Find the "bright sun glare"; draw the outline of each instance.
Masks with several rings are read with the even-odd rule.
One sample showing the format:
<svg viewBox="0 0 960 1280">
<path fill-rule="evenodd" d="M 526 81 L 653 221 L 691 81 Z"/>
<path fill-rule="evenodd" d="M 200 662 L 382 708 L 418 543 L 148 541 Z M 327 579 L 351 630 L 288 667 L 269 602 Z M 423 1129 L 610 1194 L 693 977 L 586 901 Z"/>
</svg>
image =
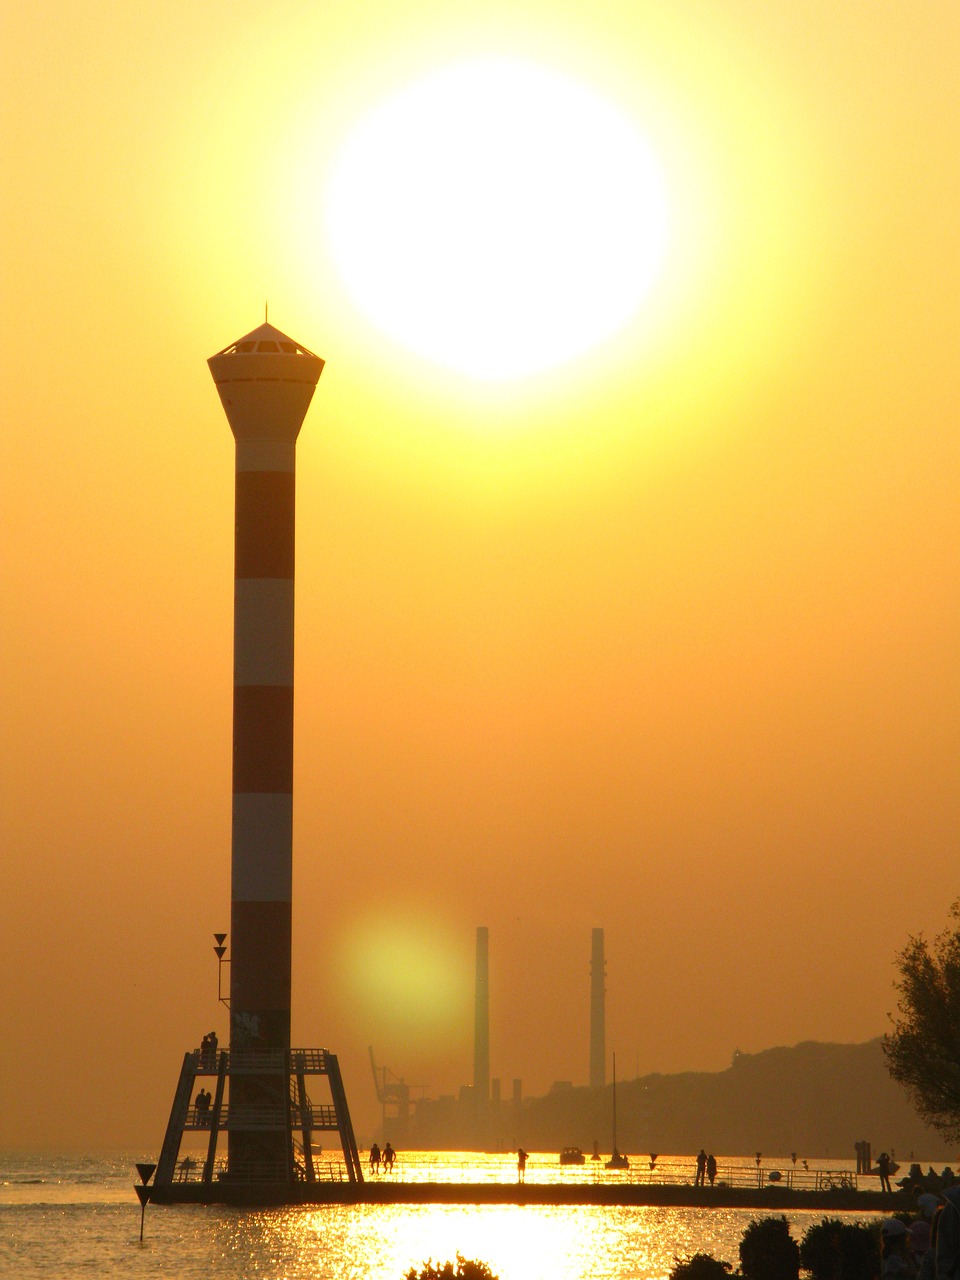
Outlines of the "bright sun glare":
<svg viewBox="0 0 960 1280">
<path fill-rule="evenodd" d="M 328 230 L 335 263 L 356 303 L 380 329 L 405 348 L 443 365 L 487 381 L 514 378 L 553 367 L 604 341 L 628 321 L 648 293 L 663 259 L 667 235 L 667 201 L 654 151 L 618 109 L 582 85 L 546 69 L 514 59 L 487 58 L 444 68 L 383 101 L 356 126 L 336 159 L 328 194 Z"/>
</svg>

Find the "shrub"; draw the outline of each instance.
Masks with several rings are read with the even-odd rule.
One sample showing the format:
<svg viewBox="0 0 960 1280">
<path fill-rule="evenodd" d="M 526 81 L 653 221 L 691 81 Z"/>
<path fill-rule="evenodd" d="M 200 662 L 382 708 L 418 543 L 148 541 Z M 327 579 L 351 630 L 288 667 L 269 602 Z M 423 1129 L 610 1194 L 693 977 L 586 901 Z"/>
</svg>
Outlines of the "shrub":
<svg viewBox="0 0 960 1280">
<path fill-rule="evenodd" d="M 456 1256 L 456 1264 L 450 1261 L 435 1266 L 431 1260 L 425 1261 L 419 1273 L 414 1267 L 407 1273 L 406 1280 L 499 1280 L 483 1261 L 465 1259 L 459 1252 Z"/>
<path fill-rule="evenodd" d="M 844 1223 L 837 1219 L 824 1219 L 808 1228 L 800 1242 L 800 1261 L 803 1268 L 811 1273 L 814 1280 L 870 1280 L 879 1273 L 879 1235 L 876 1225 Z"/>
<path fill-rule="evenodd" d="M 717 1259 L 707 1253 L 698 1253 L 685 1260 L 675 1257 L 674 1266 L 670 1274 L 671 1280 L 729 1280 L 729 1273 L 732 1269 L 731 1264 Z"/>
<path fill-rule="evenodd" d="M 739 1246 L 741 1271 L 746 1280 L 799 1280 L 799 1246 L 790 1233 L 790 1228 L 785 1216 L 753 1220 L 745 1230 Z"/>
</svg>

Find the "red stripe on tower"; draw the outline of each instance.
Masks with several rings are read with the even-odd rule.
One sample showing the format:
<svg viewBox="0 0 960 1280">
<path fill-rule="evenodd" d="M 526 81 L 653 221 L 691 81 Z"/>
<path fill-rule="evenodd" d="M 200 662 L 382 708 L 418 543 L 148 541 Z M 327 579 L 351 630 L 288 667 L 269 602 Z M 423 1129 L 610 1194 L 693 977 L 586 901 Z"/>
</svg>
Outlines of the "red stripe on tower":
<svg viewBox="0 0 960 1280">
<path fill-rule="evenodd" d="M 231 869 L 231 1051 L 290 1048 L 295 490 L 295 442 L 325 362 L 266 323 L 209 359 L 208 363 L 236 442 L 236 487 L 232 858 Z M 233 1081 L 231 1103 L 258 1103 L 258 1080 Z M 270 1141 L 255 1150 L 239 1152 L 231 1140 L 230 1160 L 282 1158 L 282 1150 L 270 1151 Z"/>
</svg>

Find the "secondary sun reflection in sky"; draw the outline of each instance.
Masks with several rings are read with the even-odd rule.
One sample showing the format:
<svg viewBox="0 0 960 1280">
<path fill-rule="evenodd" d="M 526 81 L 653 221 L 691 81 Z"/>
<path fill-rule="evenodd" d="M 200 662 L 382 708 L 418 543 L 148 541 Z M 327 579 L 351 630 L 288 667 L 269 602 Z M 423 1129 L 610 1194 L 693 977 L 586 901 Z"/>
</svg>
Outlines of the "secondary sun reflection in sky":
<svg viewBox="0 0 960 1280">
<path fill-rule="evenodd" d="M 471 975 L 466 955 L 444 923 L 423 915 L 417 929 L 411 929 L 409 915 L 402 921 L 374 911 L 354 921 L 341 945 L 341 971 L 351 1004 L 362 1011 L 381 1031 L 408 1037 L 414 1032 L 434 1034 L 447 1026 L 463 1006 L 463 992 L 469 990 Z"/>
</svg>

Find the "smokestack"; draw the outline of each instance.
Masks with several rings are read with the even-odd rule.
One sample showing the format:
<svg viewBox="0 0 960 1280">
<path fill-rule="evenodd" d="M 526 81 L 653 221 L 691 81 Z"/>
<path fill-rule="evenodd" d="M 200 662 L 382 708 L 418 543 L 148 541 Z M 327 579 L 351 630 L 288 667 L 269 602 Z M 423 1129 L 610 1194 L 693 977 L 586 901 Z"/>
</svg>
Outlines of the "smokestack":
<svg viewBox="0 0 960 1280">
<path fill-rule="evenodd" d="M 489 1061 L 489 975 L 488 970 L 489 952 L 488 927 L 478 927 L 476 933 L 476 970 L 474 1060 L 474 1096 L 480 1106 L 485 1106 L 489 1099 L 490 1072 Z"/>
<path fill-rule="evenodd" d="M 258 1049 L 285 1050 L 290 1048 L 292 832 L 295 454 L 297 437 L 323 368 L 323 361 L 266 322 L 207 361 L 236 442 L 233 751 L 230 1018 L 231 1052 Z M 243 1163 L 286 1161 L 283 1133 L 230 1132 L 230 1170 Z M 238 1074 L 231 1078 L 231 1111 L 274 1101 L 275 1078 Z"/>
<path fill-rule="evenodd" d="M 591 973 L 590 1040 L 590 1071 L 589 1082 L 592 1089 L 602 1089 L 605 1085 L 605 982 L 604 929 L 595 927 L 592 932 Z"/>
</svg>

